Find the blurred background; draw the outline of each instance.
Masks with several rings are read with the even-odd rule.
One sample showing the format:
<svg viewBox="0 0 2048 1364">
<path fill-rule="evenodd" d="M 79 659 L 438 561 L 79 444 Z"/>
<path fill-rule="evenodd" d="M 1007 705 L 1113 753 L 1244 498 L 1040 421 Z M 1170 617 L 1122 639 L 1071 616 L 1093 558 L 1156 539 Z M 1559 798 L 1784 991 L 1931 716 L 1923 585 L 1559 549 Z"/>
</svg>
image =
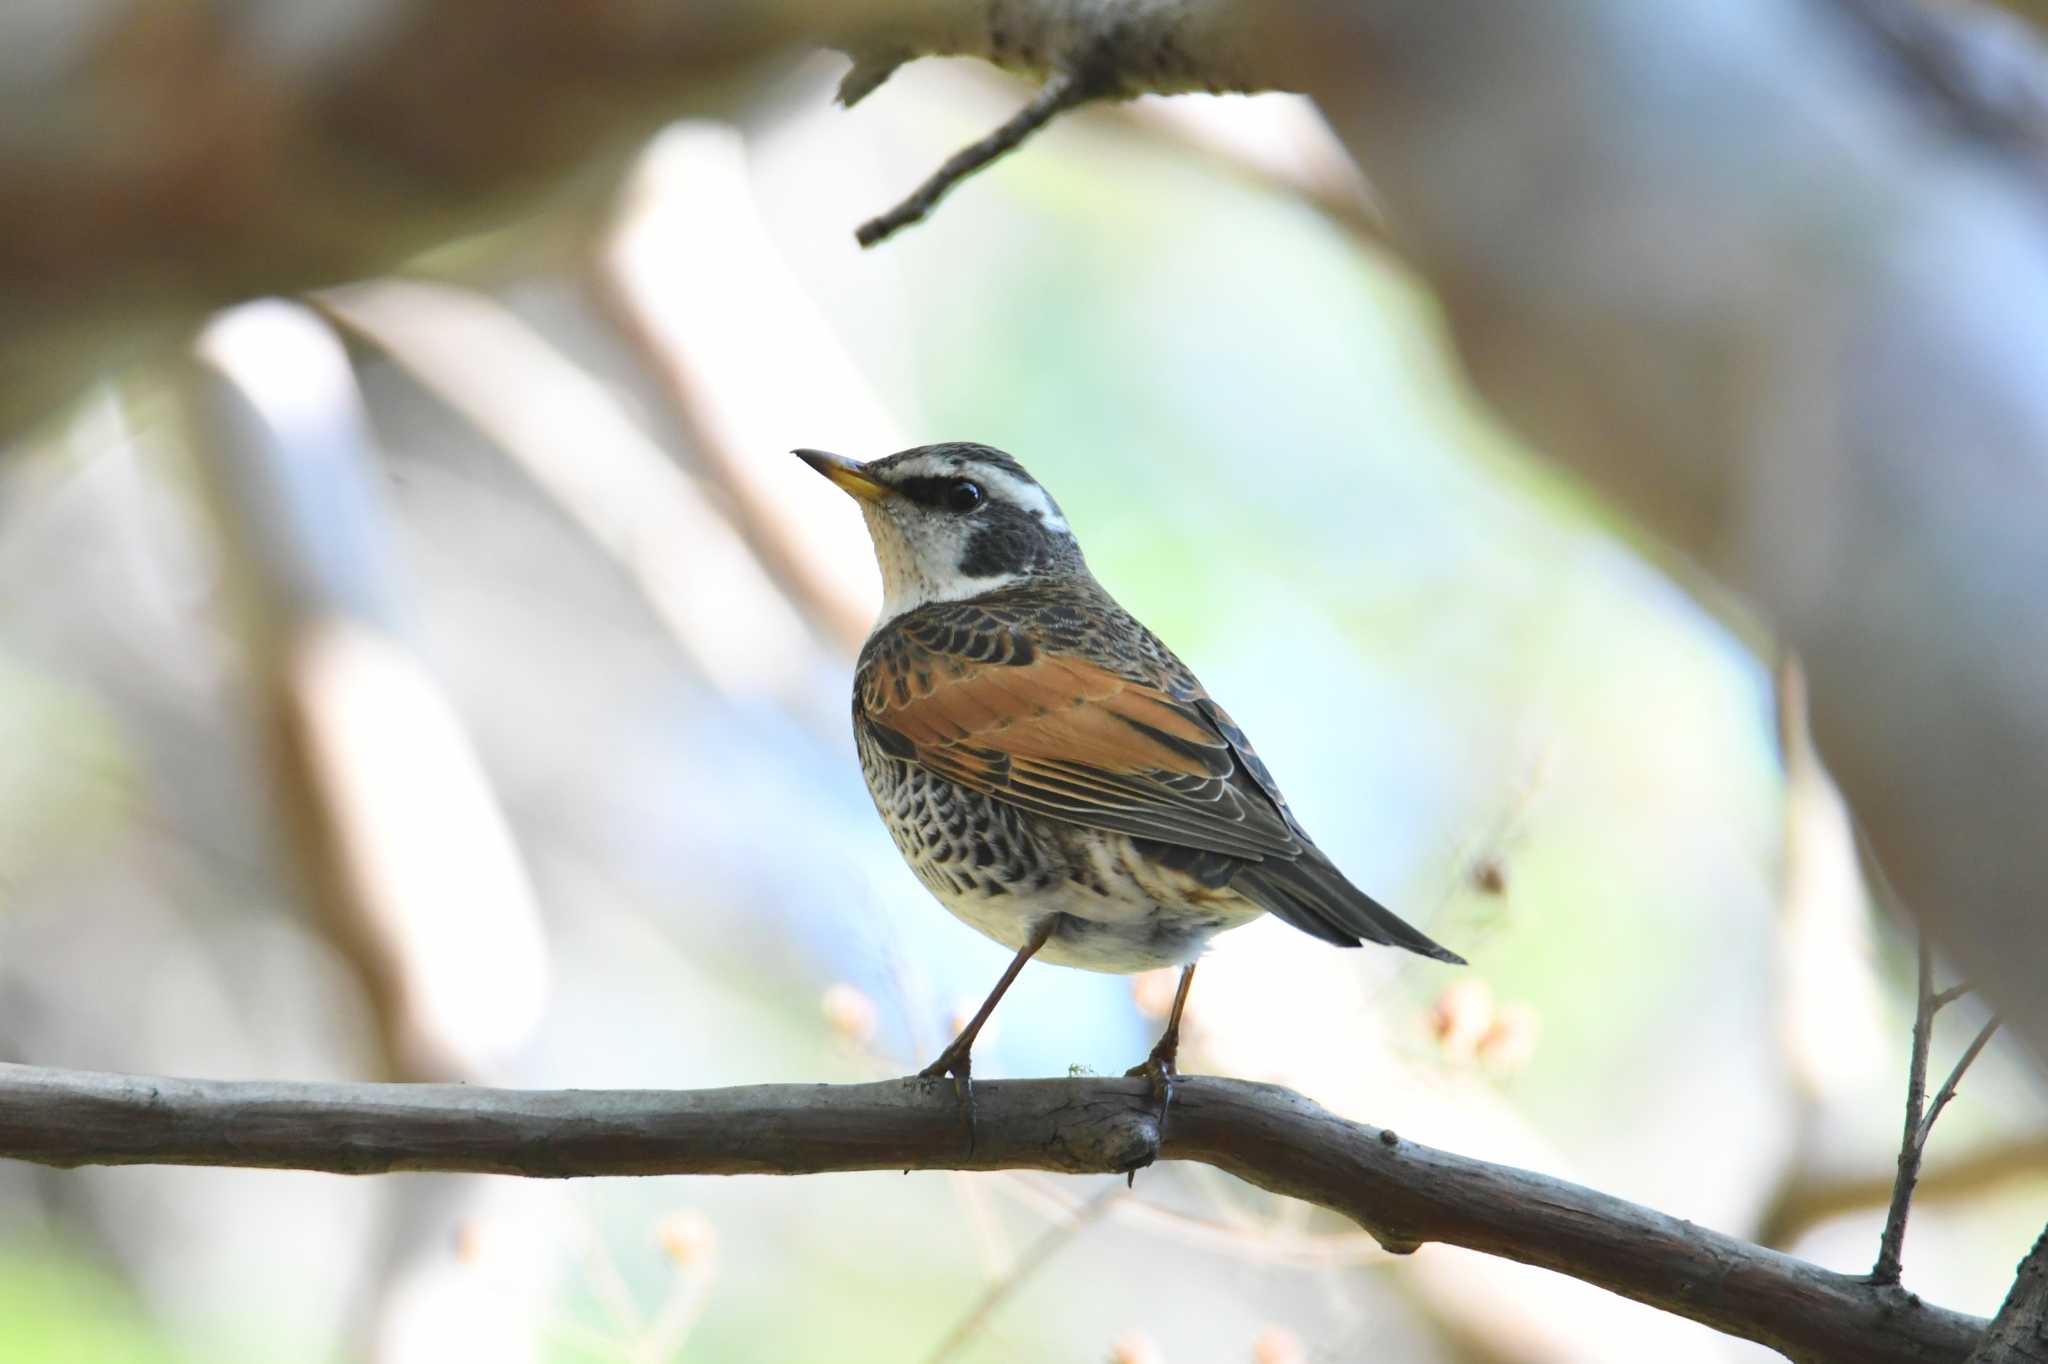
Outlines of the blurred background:
<svg viewBox="0 0 2048 1364">
<path fill-rule="evenodd" d="M 1913 946 L 1864 896 L 1837 805 L 1802 753 L 1768 641 L 1525 455 L 1467 399 L 1428 299 L 1378 246 L 1370 202 L 1308 105 L 1286 98 L 1153 101 L 1068 118 L 896 240 L 863 254 L 851 230 L 1016 106 L 1022 89 L 969 63 L 919 63 L 848 114 L 828 102 L 843 61 L 791 67 L 737 126 L 682 124 L 650 144 L 615 202 L 440 249 L 405 273 L 218 318 L 186 359 L 126 370 L 0 458 L 0 1058 L 44 1065 L 218 1077 L 463 1079 L 500 1085 L 684 1087 L 897 1076 L 927 1062 L 1009 957 L 945 914 L 904 869 L 866 798 L 846 726 L 851 662 L 879 594 L 855 510 L 785 452 L 802 444 L 869 458 L 928 440 L 982 440 L 1016 453 L 1061 500 L 1101 580 L 1191 663 L 1256 740 L 1309 828 L 1354 879 L 1473 962 L 1464 972 L 1385 952 L 1340 953 L 1268 921 L 1219 938 L 1191 999 L 1184 1068 L 1277 1082 L 1418 1141 L 1549 1172 L 1851 1272 L 1870 1265 L 1896 1153 L 1913 997 Z M 1775 1357 L 1570 1281 L 1437 1245 L 1396 1260 L 1342 1221 L 1187 1166 L 1122 1180 L 942 1174 L 577 1181 L 0 1166 L 0 1360 L 1002 1361 L 1725 1361 Z M 1994 1040 L 1935 1134 L 1905 1250 L 1906 1286 L 1945 1306 L 1989 1314 L 2048 1209 L 2048 1116 L 2016 1057 Z M 983 1076 L 1122 1072 L 1151 1045 L 1173 980 L 1027 970 L 976 1052 Z M 1983 1018 L 1968 1000 L 1941 1015 L 1935 1078 Z"/>
</svg>

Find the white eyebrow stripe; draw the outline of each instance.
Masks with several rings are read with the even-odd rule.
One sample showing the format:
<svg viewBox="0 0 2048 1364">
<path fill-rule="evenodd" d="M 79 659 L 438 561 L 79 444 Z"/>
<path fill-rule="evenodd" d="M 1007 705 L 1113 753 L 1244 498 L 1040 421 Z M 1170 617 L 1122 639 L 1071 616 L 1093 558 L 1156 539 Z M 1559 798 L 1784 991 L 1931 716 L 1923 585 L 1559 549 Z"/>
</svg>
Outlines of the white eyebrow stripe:
<svg viewBox="0 0 2048 1364">
<path fill-rule="evenodd" d="M 913 459 L 889 466 L 889 477 L 896 479 L 937 476 L 943 474 L 953 472 L 950 468 L 942 466 L 932 456 L 920 456 Z"/>
<path fill-rule="evenodd" d="M 1046 491 L 1036 484 L 1013 476 L 1006 471 L 987 466 L 982 466 L 974 471 L 993 487 L 1007 501 L 1039 517 L 1047 529 L 1070 534 L 1069 526 Z"/>
</svg>

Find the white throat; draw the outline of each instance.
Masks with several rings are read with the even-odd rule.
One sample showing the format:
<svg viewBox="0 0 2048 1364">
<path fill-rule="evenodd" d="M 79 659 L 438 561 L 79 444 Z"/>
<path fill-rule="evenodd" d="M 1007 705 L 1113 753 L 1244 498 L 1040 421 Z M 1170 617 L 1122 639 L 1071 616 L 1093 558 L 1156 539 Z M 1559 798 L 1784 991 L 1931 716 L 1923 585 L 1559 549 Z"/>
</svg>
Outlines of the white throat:
<svg viewBox="0 0 2048 1364">
<path fill-rule="evenodd" d="M 876 631 L 906 613 L 926 604 L 967 599 L 1016 583 L 1025 575 L 1015 573 L 986 576 L 968 576 L 956 570 L 961 556 L 956 545 L 944 542 L 913 547 L 902 526 L 880 510 L 864 508 L 883 581 L 883 602 L 875 626 Z"/>
<path fill-rule="evenodd" d="M 1028 575 L 1022 571 L 981 576 L 963 573 L 959 566 L 969 560 L 971 543 L 984 522 L 970 515 L 932 515 L 892 506 L 888 501 L 862 503 L 862 510 L 882 575 L 883 600 L 876 630 L 926 604 L 970 599 L 1018 583 Z M 897 476 L 916 477 L 966 474 L 984 486 L 991 500 L 1025 512 L 1054 534 L 1070 535 L 1067 523 L 1048 494 L 1036 484 L 994 467 L 961 465 L 955 461 L 913 460 L 895 466 Z"/>
<path fill-rule="evenodd" d="M 950 583 L 933 584 L 928 581 L 886 585 L 881 610 L 875 624 L 873 633 L 906 613 L 929 603 L 956 601 L 978 596 L 1023 581 L 1024 574 L 1006 574 L 992 577 L 956 578 Z"/>
</svg>

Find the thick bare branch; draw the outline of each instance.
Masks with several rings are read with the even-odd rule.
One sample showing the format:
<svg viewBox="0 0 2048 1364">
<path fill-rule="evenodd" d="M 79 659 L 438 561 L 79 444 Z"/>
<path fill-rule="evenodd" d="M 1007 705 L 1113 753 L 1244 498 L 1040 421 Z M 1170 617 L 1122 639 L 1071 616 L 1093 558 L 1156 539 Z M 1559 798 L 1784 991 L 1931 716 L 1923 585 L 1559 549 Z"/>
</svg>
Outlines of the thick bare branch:
<svg viewBox="0 0 2048 1364">
<path fill-rule="evenodd" d="M 2022 1262 L 2014 1284 L 1985 1336 L 1968 1358 L 1967 1364 L 2048 1364 L 2048 1231 L 2044 1231 Z"/>
<path fill-rule="evenodd" d="M 1335 1116 L 1286 1089 L 1197 1076 L 1178 1083 L 1163 1144 L 1149 1084 L 1142 1078 L 979 1082 L 975 1144 L 967 1149 L 952 1089 L 909 1080 L 860 1085 L 779 1085 L 703 1091 L 513 1091 L 460 1086 L 191 1081 L 0 1065 L 0 1155 L 56 1166 L 147 1163 L 303 1169 L 355 1174 L 427 1169 L 551 1177 L 668 1174 L 783 1174 L 894 1169 L 1036 1169 L 1080 1174 L 1124 1172 L 1160 1159 L 1206 1163 L 1268 1190 L 1336 1210 L 1399 1251 L 1437 1240 L 1557 1271 L 1808 1360 L 1906 1364 L 1964 1360 L 1985 1323 L 1558 1179 L 1449 1154 Z"/>
<path fill-rule="evenodd" d="M 171 6 L 116 0 L 104 6 L 0 8 L 0 66 L 0 201 L 0 435 L 13 434 L 103 369 L 176 337 L 212 307 L 264 293 L 300 291 L 387 269 L 424 248 L 524 217 L 568 183 L 601 188 L 639 140 L 673 118 L 737 107 L 760 64 L 804 43 L 861 53 L 858 69 L 878 81 L 894 63 L 879 53 L 973 55 L 1030 75 L 1129 26 L 1115 74 L 1136 89 L 1211 89 L 1237 62 L 1217 57 L 1249 28 L 1241 4 L 1169 0 L 1007 5 L 924 0 L 760 0 L 738 5 L 596 0 L 576 5 L 478 6 L 466 0 L 408 0 L 331 10 L 330 21 L 307 25 L 301 0 Z M 1245 74 L 1226 81 L 1236 89 L 1275 83 Z"/>
</svg>

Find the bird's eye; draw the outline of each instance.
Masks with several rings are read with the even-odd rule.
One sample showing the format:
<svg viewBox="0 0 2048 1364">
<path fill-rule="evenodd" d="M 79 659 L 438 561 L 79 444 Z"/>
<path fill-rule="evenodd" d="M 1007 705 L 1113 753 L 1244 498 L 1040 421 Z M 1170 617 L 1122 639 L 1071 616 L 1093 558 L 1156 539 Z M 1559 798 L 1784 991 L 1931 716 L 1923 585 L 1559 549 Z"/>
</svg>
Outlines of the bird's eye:
<svg viewBox="0 0 2048 1364">
<path fill-rule="evenodd" d="M 985 495 L 980 485 L 968 480 L 957 480 L 949 487 L 944 496 L 944 504 L 947 510 L 957 513 L 971 512 L 982 504 Z"/>
</svg>

